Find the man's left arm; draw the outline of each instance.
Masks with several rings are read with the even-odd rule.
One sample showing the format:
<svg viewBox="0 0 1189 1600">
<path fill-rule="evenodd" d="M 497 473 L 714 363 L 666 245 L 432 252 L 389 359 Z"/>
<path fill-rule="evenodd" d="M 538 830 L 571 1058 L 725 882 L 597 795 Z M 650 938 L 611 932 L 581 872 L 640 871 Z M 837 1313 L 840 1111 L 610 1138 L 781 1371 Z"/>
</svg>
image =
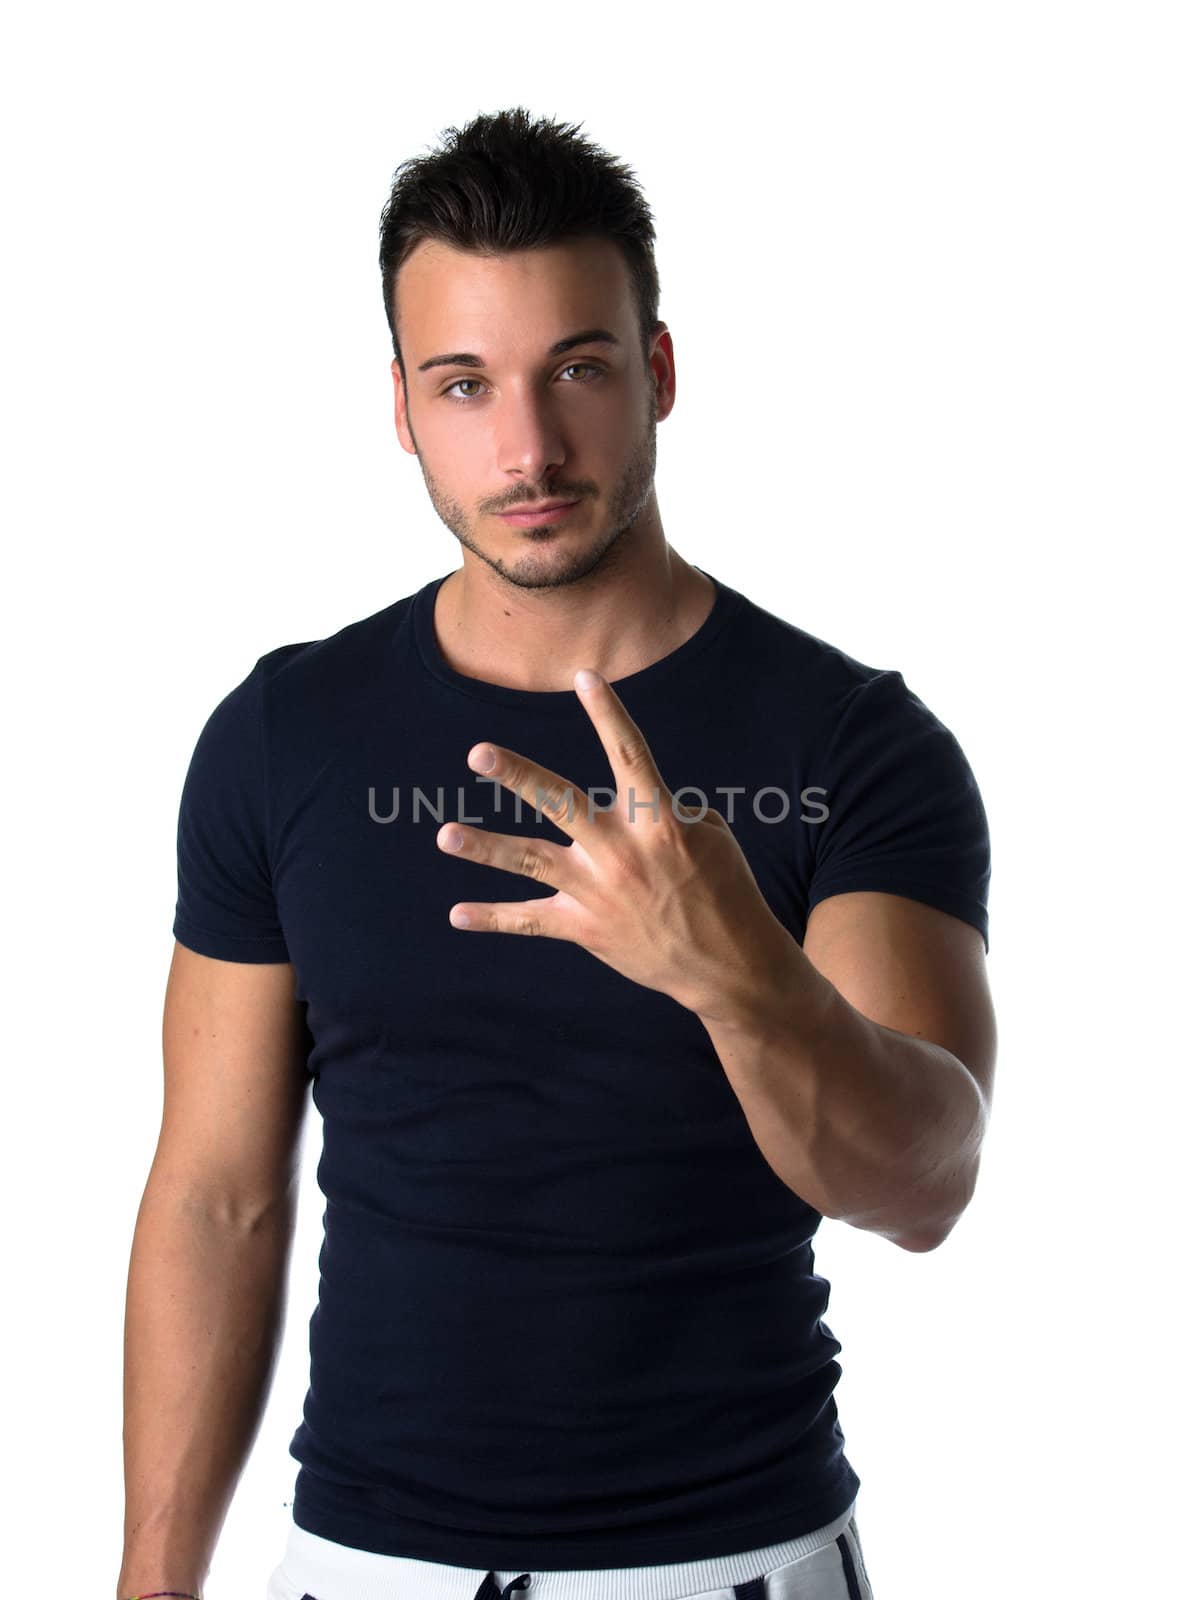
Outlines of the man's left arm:
<svg viewBox="0 0 1189 1600">
<path fill-rule="evenodd" d="M 960 918 L 899 894 L 863 891 L 832 894 L 812 907 L 801 947 L 788 932 L 773 941 L 772 961 L 755 970 L 746 987 L 715 1002 L 713 1018 L 699 1013 L 764 1158 L 787 1186 L 824 1215 L 885 1236 L 909 1251 L 932 1250 L 946 1238 L 973 1195 L 990 1108 L 997 1039 L 982 933 Z"/>
</svg>

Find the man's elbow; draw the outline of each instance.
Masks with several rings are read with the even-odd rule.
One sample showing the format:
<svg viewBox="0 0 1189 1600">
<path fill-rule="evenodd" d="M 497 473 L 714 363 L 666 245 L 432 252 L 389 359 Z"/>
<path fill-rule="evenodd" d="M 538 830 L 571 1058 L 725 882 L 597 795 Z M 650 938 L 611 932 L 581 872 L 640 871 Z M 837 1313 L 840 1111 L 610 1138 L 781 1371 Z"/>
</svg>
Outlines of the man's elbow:
<svg viewBox="0 0 1189 1600">
<path fill-rule="evenodd" d="M 972 1165 L 959 1202 L 953 1205 L 942 1220 L 932 1222 L 928 1227 L 920 1226 L 910 1231 L 896 1235 L 894 1241 L 903 1249 L 913 1253 L 927 1253 L 937 1249 L 950 1235 L 972 1200 L 977 1179 L 978 1163 L 976 1159 Z"/>
<path fill-rule="evenodd" d="M 973 1194 L 973 1182 L 963 1204 L 948 1215 L 944 1222 L 897 1237 L 895 1241 L 902 1248 L 913 1253 L 927 1253 L 936 1249 L 948 1239 L 969 1204 Z"/>
<path fill-rule="evenodd" d="M 902 1236 L 895 1237 L 894 1242 L 902 1249 L 911 1253 L 927 1253 L 937 1248 L 943 1241 L 946 1235 L 914 1236 Z"/>
</svg>

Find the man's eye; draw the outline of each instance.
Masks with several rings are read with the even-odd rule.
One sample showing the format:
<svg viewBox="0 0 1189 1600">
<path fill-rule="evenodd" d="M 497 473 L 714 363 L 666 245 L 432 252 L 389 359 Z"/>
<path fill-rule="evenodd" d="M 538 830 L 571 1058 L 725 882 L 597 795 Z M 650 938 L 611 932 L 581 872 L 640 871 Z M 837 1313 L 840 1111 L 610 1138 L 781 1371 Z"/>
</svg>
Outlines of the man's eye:
<svg viewBox="0 0 1189 1600">
<path fill-rule="evenodd" d="M 466 378 L 456 380 L 442 392 L 443 396 L 448 398 L 457 403 L 465 403 L 478 397 L 470 394 L 462 395 L 454 395 L 451 391 L 463 384 L 479 384 L 481 380 Z M 575 362 L 567 365 L 562 371 L 566 372 L 578 369 L 585 369 L 593 374 L 593 378 L 588 378 L 580 381 L 589 382 L 604 375 L 604 369 L 592 363 Z"/>
</svg>

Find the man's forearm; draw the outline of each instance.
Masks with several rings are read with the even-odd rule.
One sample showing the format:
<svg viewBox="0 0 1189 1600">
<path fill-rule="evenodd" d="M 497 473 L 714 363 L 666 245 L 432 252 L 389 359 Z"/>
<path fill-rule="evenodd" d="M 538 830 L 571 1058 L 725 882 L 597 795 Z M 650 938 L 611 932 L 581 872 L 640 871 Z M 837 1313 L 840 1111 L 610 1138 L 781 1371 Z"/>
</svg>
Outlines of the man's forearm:
<svg viewBox="0 0 1189 1600">
<path fill-rule="evenodd" d="M 213 1204 L 154 1184 L 151 1176 L 137 1218 L 129 1267 L 124 1344 L 124 1433 L 125 1515 L 123 1559 L 118 1584 L 119 1597 L 167 1589 L 200 1594 L 229 1504 L 263 1412 L 278 1350 L 294 1212 L 292 1194 L 252 1213 L 229 1217 Z"/>
<path fill-rule="evenodd" d="M 883 1235 L 910 1250 L 932 1249 L 949 1232 L 973 1193 L 988 1114 L 980 1087 L 961 1061 L 940 1045 L 879 1025 L 859 1012 L 813 965 L 790 934 L 769 970 L 703 1022 L 760 1149 L 774 1171 L 793 1191 L 822 1214 Z"/>
</svg>

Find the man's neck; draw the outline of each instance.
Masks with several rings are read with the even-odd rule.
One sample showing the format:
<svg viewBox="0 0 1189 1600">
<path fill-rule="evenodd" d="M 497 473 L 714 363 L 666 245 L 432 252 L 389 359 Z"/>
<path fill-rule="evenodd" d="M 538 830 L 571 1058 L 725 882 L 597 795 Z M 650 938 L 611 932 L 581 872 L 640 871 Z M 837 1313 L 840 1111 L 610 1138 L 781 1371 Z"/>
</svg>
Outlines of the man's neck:
<svg viewBox="0 0 1189 1600">
<path fill-rule="evenodd" d="M 549 588 L 517 588 L 477 558 L 449 575 L 438 590 L 433 621 L 439 647 L 448 665 L 460 674 L 505 687 L 539 692 L 573 689 L 573 674 L 581 667 L 591 667 L 611 682 L 644 669 L 676 650 L 702 626 L 714 605 L 714 584 L 665 544 L 659 562 L 625 566 L 591 575 L 596 581 Z"/>
</svg>

